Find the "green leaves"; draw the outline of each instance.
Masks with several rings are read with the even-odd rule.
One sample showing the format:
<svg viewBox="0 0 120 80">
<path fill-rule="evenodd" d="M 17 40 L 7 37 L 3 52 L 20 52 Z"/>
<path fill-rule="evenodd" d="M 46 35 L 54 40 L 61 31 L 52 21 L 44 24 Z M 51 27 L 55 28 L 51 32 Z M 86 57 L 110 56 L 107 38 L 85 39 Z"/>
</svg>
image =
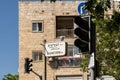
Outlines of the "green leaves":
<svg viewBox="0 0 120 80">
<path fill-rule="evenodd" d="M 1 80 L 19 80 L 18 75 L 17 75 L 8 74 L 3 76 L 5 77 Z"/>
<path fill-rule="evenodd" d="M 94 17 L 95 15 L 95 18 L 99 20 L 100 19 L 104 17 L 104 11 L 106 11 L 110 8 L 111 8 L 110 4 L 111 6 L 110 1 L 111 0 L 88 0 L 85 5 L 85 9 L 89 12 L 87 13 L 91 13 Z"/>
<path fill-rule="evenodd" d="M 87 69 L 89 61 L 89 54 L 84 54 L 84 58 L 83 56 L 82 61 L 80 64 L 80 67 L 82 67 L 83 72 L 87 71 L 89 69 Z"/>
<path fill-rule="evenodd" d="M 106 24 L 106 28 L 110 34 L 114 32 L 116 32 L 120 31 L 120 13 L 115 11 L 114 10 L 112 17 L 108 23 Z"/>
<path fill-rule="evenodd" d="M 113 13 L 113 14 L 111 19 L 107 18 L 109 19 L 105 19 L 97 20 L 95 21 L 96 25 L 97 38 L 96 43 L 97 44 L 96 47 L 96 53 L 97 59 L 100 63 L 101 65 L 101 69 L 100 73 L 101 75 L 104 74 L 108 74 L 113 76 L 117 79 L 115 80 L 120 80 L 120 76 L 119 78 L 120 72 L 120 66 L 119 68 L 120 64 L 120 23 L 119 23 L 120 21 L 118 21 L 120 18 L 120 13 L 117 12 Z"/>
</svg>

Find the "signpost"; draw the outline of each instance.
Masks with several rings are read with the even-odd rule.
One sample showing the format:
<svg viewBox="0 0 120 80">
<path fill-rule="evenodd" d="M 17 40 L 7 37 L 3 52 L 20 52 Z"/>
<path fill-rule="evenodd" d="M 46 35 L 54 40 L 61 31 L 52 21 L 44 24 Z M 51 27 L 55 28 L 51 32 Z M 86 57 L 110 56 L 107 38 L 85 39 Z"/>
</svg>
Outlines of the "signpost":
<svg viewBox="0 0 120 80">
<path fill-rule="evenodd" d="M 49 57 L 58 56 L 62 56 L 66 54 L 66 43 L 64 42 L 56 42 L 54 43 L 46 43 L 45 45 L 46 51 L 45 56 Z"/>
</svg>

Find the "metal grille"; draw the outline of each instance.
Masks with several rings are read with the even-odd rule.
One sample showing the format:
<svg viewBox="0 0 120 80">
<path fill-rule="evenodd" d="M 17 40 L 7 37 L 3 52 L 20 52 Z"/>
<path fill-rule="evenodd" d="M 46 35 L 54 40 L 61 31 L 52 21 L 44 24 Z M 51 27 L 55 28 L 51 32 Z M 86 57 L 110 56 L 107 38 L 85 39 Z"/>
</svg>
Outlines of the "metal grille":
<svg viewBox="0 0 120 80">
<path fill-rule="evenodd" d="M 57 34 L 56 32 L 57 37 L 64 36 L 67 38 L 72 38 L 73 36 L 73 29 L 57 29 Z"/>
</svg>

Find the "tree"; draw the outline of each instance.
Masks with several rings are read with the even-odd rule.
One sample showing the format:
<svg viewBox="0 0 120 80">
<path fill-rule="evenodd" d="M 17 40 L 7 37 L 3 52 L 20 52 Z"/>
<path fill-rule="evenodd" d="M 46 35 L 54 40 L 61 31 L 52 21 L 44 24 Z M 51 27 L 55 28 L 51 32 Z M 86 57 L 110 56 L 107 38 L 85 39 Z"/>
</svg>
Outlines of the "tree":
<svg viewBox="0 0 120 80">
<path fill-rule="evenodd" d="M 84 57 L 83 55 L 82 60 L 80 64 L 80 68 L 81 67 L 83 68 L 81 69 L 84 73 L 85 72 L 88 70 L 87 66 L 88 68 L 89 58 L 89 54 L 84 54 Z"/>
<path fill-rule="evenodd" d="M 101 25 L 100 27 L 100 23 L 96 25 L 97 27 L 97 49 L 96 47 L 97 51 L 96 50 L 97 54 L 97 59 L 100 63 L 101 70 L 99 71 L 101 75 L 104 74 L 108 74 L 114 76 L 116 80 L 120 80 L 120 66 L 119 68 L 120 64 L 120 45 L 119 47 L 120 41 L 120 24 L 118 20 L 120 19 L 120 13 L 116 12 L 114 12 L 111 19 L 106 19 L 108 20 L 101 21 Z"/>
<path fill-rule="evenodd" d="M 101 75 L 106 74 L 114 76 L 116 80 L 120 80 L 120 66 L 119 68 L 120 64 L 120 45 L 119 47 L 120 41 L 120 13 L 115 11 L 113 13 L 112 18 L 104 18 L 104 11 L 107 11 L 108 8 L 110 8 L 110 1 L 108 0 L 88 0 L 88 1 L 85 6 L 85 7 L 89 13 L 93 15 L 95 17 L 94 19 L 94 23 L 96 26 L 96 33 L 97 31 L 96 36 L 97 34 L 96 39 L 97 37 L 96 46 L 96 59 L 98 60 L 99 64 L 99 74 Z"/>
<path fill-rule="evenodd" d="M 93 17 L 94 15 L 97 20 L 103 18 L 104 16 L 104 11 L 106 11 L 111 8 L 110 4 L 111 6 L 110 1 L 111 0 L 88 0 L 85 4 L 85 8 L 88 12 L 89 13 L 93 15 Z"/>
<path fill-rule="evenodd" d="M 3 76 L 5 77 L 1 80 L 19 80 L 18 76 L 19 77 L 18 75 L 7 74 Z"/>
</svg>

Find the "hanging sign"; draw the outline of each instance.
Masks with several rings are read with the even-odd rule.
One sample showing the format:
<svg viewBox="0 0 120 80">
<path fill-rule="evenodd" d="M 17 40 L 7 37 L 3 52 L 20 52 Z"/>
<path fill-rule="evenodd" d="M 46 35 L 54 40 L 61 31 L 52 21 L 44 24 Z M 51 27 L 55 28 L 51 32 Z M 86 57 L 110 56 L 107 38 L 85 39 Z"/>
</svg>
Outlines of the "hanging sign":
<svg viewBox="0 0 120 80">
<path fill-rule="evenodd" d="M 66 43 L 64 42 L 56 42 L 54 43 L 47 43 L 45 44 L 46 52 L 45 56 L 49 57 L 58 56 L 64 56 L 66 53 Z"/>
</svg>

